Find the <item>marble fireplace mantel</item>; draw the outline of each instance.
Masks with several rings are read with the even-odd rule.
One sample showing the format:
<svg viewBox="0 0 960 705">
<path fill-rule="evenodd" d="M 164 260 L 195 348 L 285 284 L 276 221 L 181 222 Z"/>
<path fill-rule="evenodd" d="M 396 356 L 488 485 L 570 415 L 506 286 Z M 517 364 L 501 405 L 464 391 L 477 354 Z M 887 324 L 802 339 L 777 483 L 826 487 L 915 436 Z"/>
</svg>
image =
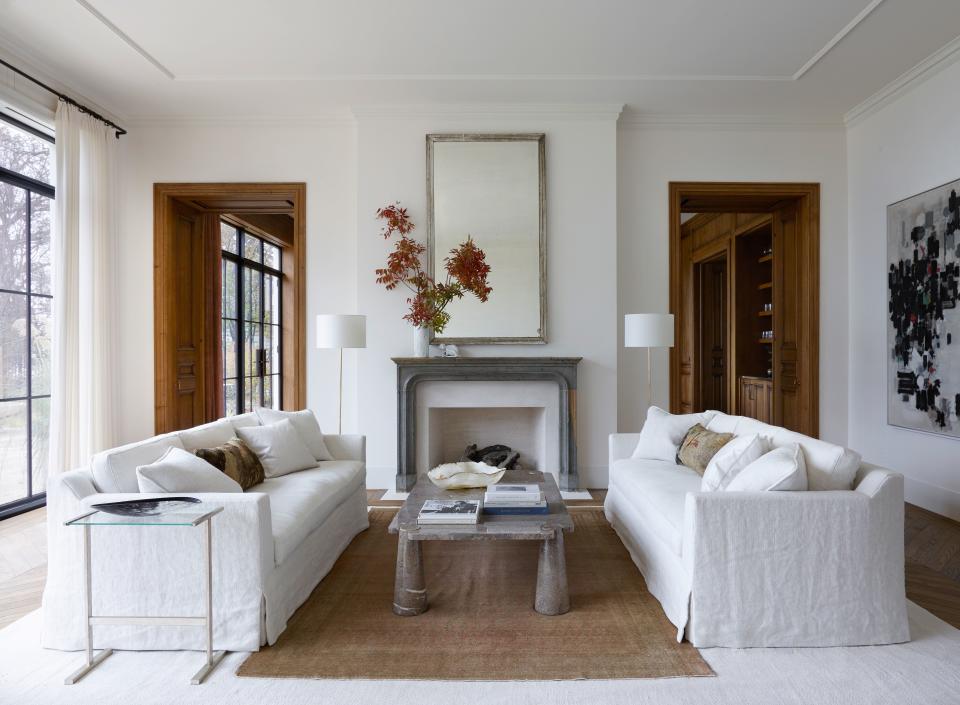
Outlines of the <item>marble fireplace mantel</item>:
<svg viewBox="0 0 960 705">
<path fill-rule="evenodd" d="M 396 486 L 397 491 L 409 491 L 417 481 L 416 459 L 417 445 L 417 387 L 421 382 L 464 381 L 548 381 L 557 383 L 559 398 L 559 483 L 561 490 L 579 490 L 576 441 L 576 405 L 577 367 L 582 357 L 438 357 L 433 358 L 393 358 L 397 371 L 398 448 Z"/>
</svg>

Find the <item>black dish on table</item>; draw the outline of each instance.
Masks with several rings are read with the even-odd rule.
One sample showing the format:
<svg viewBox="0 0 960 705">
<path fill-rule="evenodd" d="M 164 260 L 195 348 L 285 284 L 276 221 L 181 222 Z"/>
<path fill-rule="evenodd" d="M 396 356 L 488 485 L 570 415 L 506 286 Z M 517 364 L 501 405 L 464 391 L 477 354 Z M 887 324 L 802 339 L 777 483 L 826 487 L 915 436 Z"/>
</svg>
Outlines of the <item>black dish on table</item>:
<svg viewBox="0 0 960 705">
<path fill-rule="evenodd" d="M 201 501 L 193 497 L 180 496 L 176 497 L 144 499 L 140 500 L 131 500 L 90 505 L 95 509 L 119 516 L 138 517 L 158 516 L 173 511 L 184 509 Z"/>
</svg>

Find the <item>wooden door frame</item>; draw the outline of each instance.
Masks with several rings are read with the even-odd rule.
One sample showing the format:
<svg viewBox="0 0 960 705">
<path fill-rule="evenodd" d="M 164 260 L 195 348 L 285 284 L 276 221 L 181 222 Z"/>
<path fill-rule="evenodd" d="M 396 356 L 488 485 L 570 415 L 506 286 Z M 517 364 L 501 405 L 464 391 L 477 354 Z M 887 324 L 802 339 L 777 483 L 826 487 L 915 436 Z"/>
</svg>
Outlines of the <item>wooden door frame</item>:
<svg viewBox="0 0 960 705">
<path fill-rule="evenodd" d="M 816 437 L 819 432 L 819 277 L 820 185 L 816 183 L 794 182 L 669 182 L 669 311 L 674 315 L 675 339 L 680 341 L 681 229 L 681 213 L 685 201 L 696 200 L 695 212 L 757 212 L 772 211 L 778 203 L 796 200 L 799 212 L 799 223 L 804 229 L 803 268 L 810 276 L 810 293 L 801 300 L 805 346 L 803 353 L 807 362 L 806 373 L 800 381 L 810 402 L 803 414 L 804 433 Z M 678 414 L 680 402 L 680 369 L 679 346 L 675 345 L 669 352 L 670 411 Z"/>
<path fill-rule="evenodd" d="M 721 240 L 712 242 L 694 251 L 691 262 L 694 268 L 694 299 L 693 303 L 694 317 L 694 327 L 697 332 L 698 340 L 702 332 L 702 273 L 701 266 L 720 259 L 726 263 L 726 296 L 725 329 L 724 333 L 726 344 L 724 354 L 725 373 L 727 377 L 727 404 L 730 405 L 730 378 L 733 372 L 732 357 L 732 334 L 733 328 L 731 311 L 733 306 L 732 296 L 734 289 L 732 284 L 735 267 L 733 260 L 733 242 Z M 693 398 L 695 407 L 701 406 L 703 399 L 702 385 L 703 362 L 698 354 L 694 361 L 694 391 Z M 675 328 L 675 340 L 678 332 Z M 675 327 L 677 321 L 675 316 Z"/>
<path fill-rule="evenodd" d="M 169 344 L 169 306 L 174 294 L 172 273 L 177 265 L 166 256 L 171 238 L 170 215 L 174 200 L 197 201 L 208 199 L 247 201 L 282 199 L 290 201 L 293 220 L 293 244 L 283 250 L 282 310 L 283 326 L 283 407 L 288 410 L 303 409 L 306 403 L 306 184 L 302 183 L 154 183 L 154 320 L 155 430 L 157 434 L 175 430 L 171 410 L 172 381 L 168 372 L 175 368 L 176 352 Z M 211 359 L 216 360 L 220 336 L 219 320 L 215 327 L 217 346 L 206 346 L 204 357 L 207 362 L 203 384 L 214 387 L 214 396 L 206 395 L 205 413 L 209 422 L 217 417 L 217 407 L 208 400 L 218 398 L 215 381 L 220 375 L 219 366 L 208 364 Z M 209 259 L 204 268 L 211 274 L 204 285 L 205 295 L 213 300 L 219 317 L 220 267 L 211 268 Z M 219 228 L 215 234 L 207 232 L 210 241 L 205 251 L 212 258 L 219 260 Z M 214 208 L 207 212 L 218 218 L 220 213 Z"/>
</svg>

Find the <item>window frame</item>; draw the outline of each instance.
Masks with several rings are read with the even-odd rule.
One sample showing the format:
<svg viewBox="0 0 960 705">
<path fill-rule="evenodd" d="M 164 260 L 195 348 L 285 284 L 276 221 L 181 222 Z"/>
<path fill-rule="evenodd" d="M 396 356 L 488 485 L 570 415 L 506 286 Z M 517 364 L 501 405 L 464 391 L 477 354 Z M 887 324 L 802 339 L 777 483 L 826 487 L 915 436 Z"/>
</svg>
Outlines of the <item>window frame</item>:
<svg viewBox="0 0 960 705">
<path fill-rule="evenodd" d="M 268 378 L 276 377 L 276 384 L 272 388 L 271 404 L 275 404 L 277 408 L 283 408 L 284 350 L 283 319 L 283 248 L 244 227 L 222 217 L 218 221 L 237 232 L 237 253 L 219 247 L 221 259 L 233 263 L 236 268 L 235 282 L 236 318 L 227 318 L 224 314 L 222 303 L 223 291 L 221 287 L 221 332 L 224 322 L 236 323 L 236 377 L 226 378 L 226 357 L 222 338 L 219 349 L 220 357 L 220 369 L 224 371 L 221 381 L 222 415 L 227 416 L 226 386 L 228 381 L 236 381 L 237 415 L 251 412 L 255 409 L 244 409 L 247 380 L 256 379 L 260 381 L 260 402 L 263 403 L 263 382 Z M 245 327 L 247 323 L 259 326 L 260 343 L 263 347 L 264 329 L 268 326 L 273 326 L 279 334 L 276 359 L 270 361 L 270 374 L 264 374 L 264 364 L 260 363 L 260 374 L 247 376 L 245 368 Z M 259 320 L 247 320 L 245 316 L 244 267 L 259 274 L 260 298 Z M 277 321 L 269 323 L 265 322 L 266 298 L 266 279 L 268 275 L 276 277 L 278 294 L 276 311 Z M 280 259 L 280 267 L 276 268 L 265 265 L 265 245 L 277 248 Z M 248 237 L 257 241 L 260 255 L 258 262 L 244 256 L 245 241 Z M 261 346 L 257 350 L 266 350 Z"/>
<path fill-rule="evenodd" d="M 26 394 L 22 396 L 0 398 L 0 403 L 26 401 L 26 436 L 27 440 L 26 459 L 26 495 L 18 499 L 0 504 L 0 521 L 46 505 L 46 492 L 33 493 L 34 454 L 33 421 L 33 401 L 39 399 L 50 399 L 52 391 L 38 395 L 33 394 L 33 342 L 32 319 L 34 298 L 53 302 L 53 292 L 46 294 L 34 292 L 32 286 L 32 264 L 30 254 L 33 235 L 33 194 L 50 199 L 52 209 L 56 199 L 56 190 L 55 186 L 0 166 L 0 182 L 25 191 L 26 243 L 25 267 L 27 272 L 24 291 L 0 288 L 0 294 L 10 294 L 25 297 L 27 323 L 25 333 L 26 357 Z M 0 112 L 0 120 L 55 146 L 55 137 L 19 121 L 5 113 Z M 51 228 L 51 245 L 54 234 Z"/>
</svg>

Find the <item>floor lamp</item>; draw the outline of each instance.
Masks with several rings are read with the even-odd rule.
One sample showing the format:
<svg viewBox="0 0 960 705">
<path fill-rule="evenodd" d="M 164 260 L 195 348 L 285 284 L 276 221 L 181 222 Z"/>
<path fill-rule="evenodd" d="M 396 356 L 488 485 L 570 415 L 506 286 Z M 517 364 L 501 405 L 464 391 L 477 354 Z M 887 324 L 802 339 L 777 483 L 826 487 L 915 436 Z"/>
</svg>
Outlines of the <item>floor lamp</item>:
<svg viewBox="0 0 960 705">
<path fill-rule="evenodd" d="M 670 314 L 643 313 L 639 314 L 626 314 L 624 324 L 624 346 L 630 348 L 647 348 L 647 369 L 648 407 L 652 405 L 652 381 L 651 348 L 665 347 L 672 348 L 674 344 L 674 316 Z"/>
<path fill-rule="evenodd" d="M 342 432 L 343 365 L 343 348 L 366 348 L 366 315 L 321 314 L 316 316 L 316 347 L 323 349 L 339 349 L 339 382 L 338 405 L 338 434 Z"/>
</svg>

